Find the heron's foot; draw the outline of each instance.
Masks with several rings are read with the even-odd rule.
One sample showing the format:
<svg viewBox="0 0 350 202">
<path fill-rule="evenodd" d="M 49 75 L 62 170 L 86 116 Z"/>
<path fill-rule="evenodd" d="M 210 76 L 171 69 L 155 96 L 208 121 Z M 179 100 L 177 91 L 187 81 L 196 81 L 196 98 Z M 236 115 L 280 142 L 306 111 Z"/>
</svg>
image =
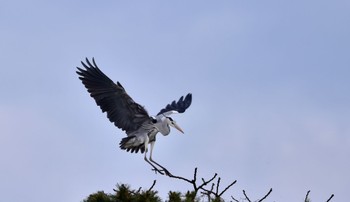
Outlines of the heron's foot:
<svg viewBox="0 0 350 202">
<path fill-rule="evenodd" d="M 156 168 L 152 168 L 152 171 L 154 171 L 156 175 L 158 172 L 159 174 L 164 175 L 164 174 L 163 170 L 160 170 Z"/>
<path fill-rule="evenodd" d="M 162 171 L 163 171 L 166 173 L 164 174 L 170 177 L 173 176 L 167 169 L 163 168 L 162 167 Z"/>
</svg>

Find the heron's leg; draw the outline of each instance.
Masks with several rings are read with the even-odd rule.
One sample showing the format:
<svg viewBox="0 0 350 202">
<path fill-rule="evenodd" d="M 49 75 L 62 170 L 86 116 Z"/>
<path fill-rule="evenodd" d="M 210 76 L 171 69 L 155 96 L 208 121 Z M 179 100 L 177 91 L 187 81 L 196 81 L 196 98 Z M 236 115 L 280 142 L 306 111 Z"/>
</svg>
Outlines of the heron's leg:
<svg viewBox="0 0 350 202">
<path fill-rule="evenodd" d="M 164 175 L 164 173 L 155 166 L 148 160 L 146 156 L 146 151 L 145 154 L 144 160 L 152 166 L 153 167 L 152 171 L 153 169 L 157 174 L 157 172 L 161 174 L 162 175 Z"/>
<path fill-rule="evenodd" d="M 150 156 L 149 160 L 158 166 L 163 170 L 161 171 L 164 171 L 166 175 L 171 176 L 173 175 L 165 168 L 156 162 L 152 159 L 152 154 L 155 141 L 154 143 L 154 141 L 149 144 L 151 145 L 150 152 Z"/>
<path fill-rule="evenodd" d="M 152 166 L 154 171 L 157 173 L 157 172 L 161 174 L 162 175 L 164 175 L 164 173 L 160 170 L 147 159 L 148 145 L 148 137 L 145 142 L 145 153 L 144 160 Z M 152 147 L 151 149 L 151 154 L 152 152 Z"/>
</svg>

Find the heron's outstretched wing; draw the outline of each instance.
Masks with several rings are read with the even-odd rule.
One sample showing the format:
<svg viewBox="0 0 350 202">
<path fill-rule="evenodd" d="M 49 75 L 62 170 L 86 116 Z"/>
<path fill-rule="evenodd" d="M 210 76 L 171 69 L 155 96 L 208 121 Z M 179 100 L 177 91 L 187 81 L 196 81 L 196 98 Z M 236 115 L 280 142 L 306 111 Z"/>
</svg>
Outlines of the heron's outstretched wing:
<svg viewBox="0 0 350 202">
<path fill-rule="evenodd" d="M 116 84 L 101 71 L 97 66 L 93 58 L 91 63 L 86 57 L 86 63 L 81 62 L 85 70 L 77 67 L 78 71 L 76 72 L 79 76 L 79 78 L 85 86 L 90 94 L 95 100 L 97 104 L 101 108 L 102 112 L 106 112 L 109 120 L 114 123 L 115 126 L 124 130 L 128 133 L 137 130 L 144 122 L 150 118 L 146 110 L 140 105 L 133 100 L 126 92 L 122 85 L 118 81 Z"/>
<path fill-rule="evenodd" d="M 157 116 L 161 114 L 168 115 L 174 113 L 181 113 L 185 112 L 186 109 L 191 105 L 192 99 L 192 94 L 190 93 L 186 95 L 184 99 L 183 95 L 176 103 L 175 99 L 171 104 L 169 104 L 158 113 Z"/>
</svg>

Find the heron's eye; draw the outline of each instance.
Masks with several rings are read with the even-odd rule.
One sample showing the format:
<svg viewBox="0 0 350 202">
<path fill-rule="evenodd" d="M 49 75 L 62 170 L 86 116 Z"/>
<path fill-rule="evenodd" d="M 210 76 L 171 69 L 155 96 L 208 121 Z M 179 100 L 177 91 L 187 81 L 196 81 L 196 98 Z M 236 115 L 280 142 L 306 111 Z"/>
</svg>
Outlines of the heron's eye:
<svg viewBox="0 0 350 202">
<path fill-rule="evenodd" d="M 155 123 L 153 124 L 157 123 L 157 119 L 154 119 L 152 116 L 152 123 Z"/>
<path fill-rule="evenodd" d="M 167 118 L 172 122 L 173 122 L 173 119 L 170 117 Z"/>
</svg>

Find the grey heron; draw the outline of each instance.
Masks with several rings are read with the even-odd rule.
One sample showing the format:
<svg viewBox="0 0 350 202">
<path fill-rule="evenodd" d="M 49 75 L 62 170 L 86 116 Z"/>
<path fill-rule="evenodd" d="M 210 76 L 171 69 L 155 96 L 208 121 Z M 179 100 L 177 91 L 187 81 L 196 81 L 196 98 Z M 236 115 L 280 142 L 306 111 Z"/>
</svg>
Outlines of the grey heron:
<svg viewBox="0 0 350 202">
<path fill-rule="evenodd" d="M 120 143 L 120 148 L 132 153 L 138 153 L 139 151 L 144 154 L 144 160 L 150 164 L 156 172 L 162 174 L 171 175 L 169 171 L 152 159 L 152 154 L 158 132 L 165 136 L 170 133 L 170 126 L 175 128 L 182 133 L 184 133 L 180 127 L 169 115 L 176 113 L 183 113 L 191 105 L 192 99 L 192 94 L 190 93 L 176 101 L 175 100 L 164 108 L 155 116 L 150 116 L 144 107 L 134 101 L 127 93 L 124 88 L 119 82 L 115 83 L 99 69 L 95 62 L 94 58 L 92 58 L 92 64 L 86 57 L 86 62 L 80 62 L 85 69 L 77 67 L 78 71 L 76 72 L 92 98 L 95 100 L 97 105 L 101 108 L 102 112 L 106 112 L 109 120 L 111 122 L 117 127 L 125 131 L 127 137 L 123 138 Z M 146 156 L 149 149 L 149 160 Z"/>
</svg>

